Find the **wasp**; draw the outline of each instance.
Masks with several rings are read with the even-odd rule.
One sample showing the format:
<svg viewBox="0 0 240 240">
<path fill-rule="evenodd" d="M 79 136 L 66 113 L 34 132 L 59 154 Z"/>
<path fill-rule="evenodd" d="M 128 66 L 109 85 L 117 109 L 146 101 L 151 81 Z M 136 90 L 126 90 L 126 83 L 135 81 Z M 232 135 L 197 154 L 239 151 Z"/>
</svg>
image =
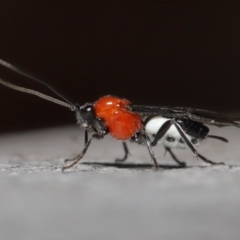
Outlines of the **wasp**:
<svg viewBox="0 0 240 240">
<path fill-rule="evenodd" d="M 158 163 L 152 147 L 162 143 L 165 149 L 180 166 L 185 166 L 185 163 L 177 159 L 172 150 L 174 148 L 189 149 L 195 157 L 202 159 L 204 162 L 212 164 L 225 164 L 222 162 L 214 162 L 199 154 L 196 148 L 201 142 L 207 138 L 213 138 L 225 142 L 229 141 L 225 138 L 209 134 L 209 128 L 205 125 L 213 125 L 221 127 L 228 126 L 240 127 L 240 124 L 236 122 L 240 120 L 240 116 L 206 110 L 183 107 L 171 107 L 155 106 L 135 105 L 126 99 L 108 95 L 102 97 L 93 103 L 88 103 L 81 105 L 73 103 L 63 96 L 47 83 L 32 76 L 22 70 L 7 62 L 0 59 L 0 65 L 42 84 L 46 86 L 59 96 L 62 100 L 57 99 L 34 90 L 15 85 L 0 79 L 0 83 L 5 86 L 21 92 L 32 94 L 44 99 L 68 108 L 75 113 L 78 125 L 85 130 L 85 144 L 83 150 L 75 157 L 71 159 L 66 159 L 65 163 L 70 163 L 62 168 L 62 171 L 73 167 L 84 157 L 93 139 L 102 139 L 107 135 L 111 135 L 114 139 L 122 141 L 124 150 L 124 157 L 115 161 L 122 162 L 127 159 L 129 152 L 126 141 L 130 140 L 132 142 L 146 146 L 156 169 L 158 169 Z M 89 133 L 92 136 L 89 138 Z"/>
</svg>

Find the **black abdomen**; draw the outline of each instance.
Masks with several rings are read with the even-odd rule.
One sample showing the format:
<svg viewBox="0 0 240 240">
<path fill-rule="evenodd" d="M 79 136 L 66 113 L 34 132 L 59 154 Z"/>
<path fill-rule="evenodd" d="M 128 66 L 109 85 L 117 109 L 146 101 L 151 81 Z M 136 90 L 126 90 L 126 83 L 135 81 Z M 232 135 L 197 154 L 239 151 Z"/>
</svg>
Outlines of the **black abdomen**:
<svg viewBox="0 0 240 240">
<path fill-rule="evenodd" d="M 201 123 L 195 122 L 191 120 L 187 119 L 176 119 L 177 123 L 179 124 L 186 134 L 187 134 L 194 138 L 199 139 L 205 139 L 208 134 L 209 130 L 209 128 Z"/>
</svg>

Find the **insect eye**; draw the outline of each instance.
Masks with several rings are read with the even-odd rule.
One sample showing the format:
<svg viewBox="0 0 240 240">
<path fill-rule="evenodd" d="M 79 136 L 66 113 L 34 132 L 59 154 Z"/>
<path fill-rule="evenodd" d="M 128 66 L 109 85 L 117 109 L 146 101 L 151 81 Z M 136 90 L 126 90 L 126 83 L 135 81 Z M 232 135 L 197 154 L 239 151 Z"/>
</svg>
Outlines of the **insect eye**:
<svg viewBox="0 0 240 240">
<path fill-rule="evenodd" d="M 87 107 L 83 110 L 86 112 L 88 112 L 92 111 L 92 107 Z"/>
</svg>

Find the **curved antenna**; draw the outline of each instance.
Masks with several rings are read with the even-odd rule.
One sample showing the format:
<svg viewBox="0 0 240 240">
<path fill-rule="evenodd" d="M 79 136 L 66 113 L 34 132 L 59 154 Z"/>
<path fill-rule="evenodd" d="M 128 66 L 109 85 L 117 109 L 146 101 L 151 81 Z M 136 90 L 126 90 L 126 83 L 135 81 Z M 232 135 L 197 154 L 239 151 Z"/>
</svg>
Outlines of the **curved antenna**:
<svg viewBox="0 0 240 240">
<path fill-rule="evenodd" d="M 39 97 L 49 101 L 53 102 L 62 106 L 70 108 L 72 110 L 76 109 L 75 108 L 75 106 L 67 103 L 58 99 L 56 99 L 54 98 L 39 92 L 31 89 L 29 89 L 12 84 L 1 79 L 0 78 L 0 83 L 6 86 L 15 90 L 27 93 L 38 96 Z"/>
<path fill-rule="evenodd" d="M 74 104 L 70 101 L 67 99 L 61 94 L 48 84 L 41 80 L 35 77 L 30 75 L 22 70 L 7 62 L 1 59 L 0 60 L 0 65 L 1 65 L 9 69 L 10 69 L 15 72 L 26 77 L 38 82 L 46 86 L 47 87 L 56 94 L 71 105 L 74 106 Z M 21 89 L 21 87 L 16 86 L 9 83 L 10 85 L 14 86 L 14 89 L 24 92 L 31 93 L 30 92 L 29 89 L 22 88 L 22 90 L 20 90 L 15 87 L 17 87 Z M 30 93 L 38 96 L 40 95 L 38 94 Z M 23 89 L 26 90 L 28 90 L 28 92 L 27 91 L 23 91 Z M 31 90 L 31 91 L 36 92 L 38 91 Z M 52 99 L 54 98 L 50 97 L 48 98 L 52 98 Z M 6 84 L 3 85 L 7 86 Z M 10 87 L 9 85 L 8 87 Z M 42 95 L 44 95 L 43 93 Z M 45 96 L 47 96 L 46 94 Z M 46 99 L 45 97 L 44 99 Z M 51 101 L 50 99 L 49 101 Z M 72 106 L 71 108 L 73 108 Z"/>
</svg>

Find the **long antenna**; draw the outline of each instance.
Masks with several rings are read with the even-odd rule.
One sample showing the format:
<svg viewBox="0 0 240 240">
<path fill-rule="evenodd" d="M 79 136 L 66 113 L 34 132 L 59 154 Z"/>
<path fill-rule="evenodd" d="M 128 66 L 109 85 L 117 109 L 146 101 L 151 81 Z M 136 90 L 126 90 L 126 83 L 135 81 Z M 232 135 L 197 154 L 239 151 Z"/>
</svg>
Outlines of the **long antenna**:
<svg viewBox="0 0 240 240">
<path fill-rule="evenodd" d="M 71 105 L 65 102 L 54 98 L 39 92 L 31 89 L 29 89 L 12 84 L 1 79 L 0 78 L 0 83 L 6 86 L 15 90 L 27 93 L 32 94 L 49 101 L 53 102 L 62 106 L 64 106 L 70 108 L 72 110 L 74 110 L 74 105 Z"/>
<path fill-rule="evenodd" d="M 68 103 L 69 103 L 68 106 L 66 104 L 65 106 L 70 107 L 68 108 L 74 109 L 74 104 L 70 101 L 48 84 L 41 80 L 27 73 L 11 64 L 1 59 L 0 60 L 0 65 L 1 65 L 19 74 L 38 82 L 44 85 Z M 32 94 L 45 99 L 53 102 L 58 104 L 61 102 L 60 106 L 61 105 L 64 106 L 64 104 L 62 104 L 63 102 L 59 100 L 41 93 L 34 90 L 29 89 L 17 86 L 1 80 L 0 83 L 6 86 L 14 89 L 20 91 Z"/>
</svg>

